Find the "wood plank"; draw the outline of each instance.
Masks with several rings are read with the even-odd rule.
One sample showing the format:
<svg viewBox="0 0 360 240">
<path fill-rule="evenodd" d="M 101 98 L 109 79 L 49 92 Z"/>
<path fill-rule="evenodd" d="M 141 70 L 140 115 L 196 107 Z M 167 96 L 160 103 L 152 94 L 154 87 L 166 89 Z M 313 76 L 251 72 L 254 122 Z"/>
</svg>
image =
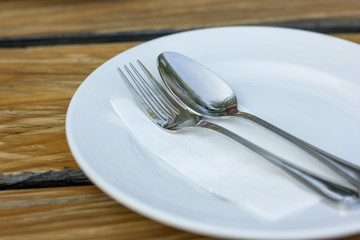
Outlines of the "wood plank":
<svg viewBox="0 0 360 240">
<path fill-rule="evenodd" d="M 357 34 L 333 34 L 333 36 L 344 39 L 350 41 L 354 42 L 358 44 L 360 44 L 360 33 L 355 33 Z"/>
<path fill-rule="evenodd" d="M 168 227 L 143 217 L 124 207 L 108 197 L 94 186 L 88 186 L 84 187 L 49 188 L 43 189 L 21 190 L 6 191 L 0 192 L 0 239 L 96 239 L 137 239 L 141 240 L 148 239 L 169 240 L 194 239 L 201 240 L 210 239 L 181 231 Z"/>
<path fill-rule="evenodd" d="M 137 214 L 106 196 L 94 186 L 85 186 L 81 187 L 72 187 L 39 189 L 6 191 L 0 192 L 0 239 L 38 239 L 102 239 L 165 240 L 208 240 L 213 239 L 181 231 L 161 224 L 148 219 Z M 347 237 L 342 240 L 360 240 L 360 235 L 355 235 L 356 236 Z"/>
<path fill-rule="evenodd" d="M 81 0 L 75 1 L 66 1 L 58 0 L 54 1 L 36 0 L 32 1 L 20 0 L 16 1 L 10 0 L 2 0 L 0 4 L 0 36 L 17 36 L 40 35 L 71 33 L 98 33 L 141 30 L 162 29 L 174 29 L 178 30 L 217 26 L 280 23 L 298 21 L 318 25 L 328 22 L 335 26 L 338 21 L 343 28 L 345 22 L 347 26 L 359 25 L 360 15 L 360 0 L 314 0 L 310 1 L 294 0 L 224 0 L 220 1 L 208 0 L 201 0 L 195 1 L 191 0 L 173 1 L 162 0 L 110 1 Z"/>
<path fill-rule="evenodd" d="M 17 187 L 33 187 L 41 178 L 44 184 L 47 180 L 50 186 L 55 185 L 67 184 L 88 183 L 83 175 L 77 171 L 78 167 L 73 158 L 68 148 L 65 136 L 65 119 L 67 108 L 72 96 L 82 81 L 97 67 L 111 57 L 129 48 L 138 44 L 137 42 L 129 43 L 57 46 L 19 49 L 0 49 L 0 164 L 1 168 L 0 181 L 0 188 Z M 360 43 L 360 34 L 343 34 L 337 36 Z M 68 179 L 63 177 L 68 175 Z M 60 173 L 56 171 L 65 171 Z"/>
<path fill-rule="evenodd" d="M 80 84 L 94 69 L 113 56 L 138 43 L 124 43 L 120 44 L 50 47 L 23 49 L 0 50 L 0 161 L 2 174 L 28 171 L 33 172 L 40 172 L 49 170 L 76 169 L 78 168 L 71 155 L 67 146 L 64 129 L 66 112 L 72 96 Z"/>
</svg>

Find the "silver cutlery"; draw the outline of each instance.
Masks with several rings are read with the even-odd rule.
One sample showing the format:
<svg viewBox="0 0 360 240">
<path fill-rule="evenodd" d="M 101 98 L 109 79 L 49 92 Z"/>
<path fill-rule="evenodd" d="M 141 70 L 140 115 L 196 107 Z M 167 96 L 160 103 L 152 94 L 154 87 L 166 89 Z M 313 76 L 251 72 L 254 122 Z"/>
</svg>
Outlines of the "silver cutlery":
<svg viewBox="0 0 360 240">
<path fill-rule="evenodd" d="M 202 117 L 216 118 L 217 117 L 240 117 L 251 121 L 269 130 L 282 137 L 319 160 L 336 172 L 359 190 L 360 188 L 360 167 L 324 151 L 282 130 L 277 127 L 254 115 L 244 112 L 240 112 L 237 108 L 237 98 L 232 90 L 221 78 L 201 64 L 181 54 L 173 52 L 166 52 L 158 55 L 158 68 L 161 76 L 165 84 L 173 95 L 180 103 L 182 107 Z"/>
<path fill-rule="evenodd" d="M 322 196 L 327 200 L 337 206 L 348 208 L 358 206 L 360 201 L 358 193 L 351 189 L 326 180 L 294 165 L 266 150 L 254 144 L 226 129 L 213 123 L 205 121 L 201 117 L 186 110 L 177 103 L 156 80 L 140 61 L 137 61 L 139 65 L 146 77 L 145 77 L 130 63 L 130 68 L 125 65 L 124 68 L 129 78 L 126 75 L 119 67 L 118 72 L 131 93 L 134 97 L 142 109 L 155 124 L 167 130 L 174 131 L 189 129 L 196 127 L 207 129 L 225 136 L 243 145 L 269 161 L 280 168 L 312 190 Z"/>
</svg>

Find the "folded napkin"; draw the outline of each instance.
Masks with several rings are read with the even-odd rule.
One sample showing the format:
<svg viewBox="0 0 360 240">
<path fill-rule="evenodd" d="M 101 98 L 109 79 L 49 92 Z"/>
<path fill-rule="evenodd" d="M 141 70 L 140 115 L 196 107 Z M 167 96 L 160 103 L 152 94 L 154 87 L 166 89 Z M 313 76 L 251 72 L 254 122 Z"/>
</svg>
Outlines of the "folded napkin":
<svg viewBox="0 0 360 240">
<path fill-rule="evenodd" d="M 319 200 L 318 196 L 310 192 L 286 174 L 276 167 L 239 144 L 212 132 L 199 128 L 192 128 L 191 130 L 173 133 L 162 129 L 154 124 L 140 109 L 137 104 L 127 99 L 118 98 L 111 101 L 113 108 L 123 121 L 133 135 L 139 142 L 144 147 L 170 165 L 187 178 L 200 187 L 222 198 L 237 204 L 262 217 L 271 220 L 278 220 L 290 214 L 316 204 Z M 310 161 L 308 156 L 290 145 L 280 141 L 277 137 L 252 124 L 245 120 L 233 118 L 231 119 L 211 121 L 229 129 L 257 144 L 288 159 L 293 158 L 296 163 L 302 163 L 311 169 L 323 171 L 323 166 L 312 159 Z"/>
</svg>

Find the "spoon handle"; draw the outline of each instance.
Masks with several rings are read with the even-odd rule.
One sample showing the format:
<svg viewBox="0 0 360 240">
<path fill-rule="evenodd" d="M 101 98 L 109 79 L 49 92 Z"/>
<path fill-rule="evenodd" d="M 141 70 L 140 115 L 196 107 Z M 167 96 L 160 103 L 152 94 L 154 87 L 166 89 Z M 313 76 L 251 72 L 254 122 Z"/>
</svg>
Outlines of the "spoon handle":
<svg viewBox="0 0 360 240">
<path fill-rule="evenodd" d="M 202 120 L 195 126 L 207 129 L 225 136 L 243 145 L 269 161 L 283 170 L 291 176 L 298 180 L 306 186 L 312 190 L 325 198 L 325 199 L 339 207 L 349 208 L 360 206 L 360 198 L 359 194 L 355 191 L 351 189 L 329 181 L 322 178 L 304 169 L 302 169 L 289 162 L 258 146 L 236 134 L 220 126 L 213 123 L 207 122 Z"/>
<path fill-rule="evenodd" d="M 258 117 L 248 113 L 243 112 L 239 112 L 231 116 L 241 117 L 251 121 L 273 132 L 287 140 L 308 153 L 322 162 L 341 176 L 358 189 L 360 189 L 360 167 L 346 161 L 337 157 L 318 148 L 288 133 L 273 125 Z"/>
</svg>

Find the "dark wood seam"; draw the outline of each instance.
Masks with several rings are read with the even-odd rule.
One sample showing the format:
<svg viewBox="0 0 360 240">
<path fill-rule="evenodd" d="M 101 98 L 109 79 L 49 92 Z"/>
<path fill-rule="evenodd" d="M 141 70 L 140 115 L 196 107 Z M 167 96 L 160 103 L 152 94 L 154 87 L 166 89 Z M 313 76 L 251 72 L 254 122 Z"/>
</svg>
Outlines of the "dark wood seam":
<svg viewBox="0 0 360 240">
<path fill-rule="evenodd" d="M 99 33 L 83 33 L 67 34 L 47 35 L 31 36 L 9 37 L 0 37 L 0 48 L 19 48 L 37 46 L 66 45 L 73 44 L 88 44 L 103 43 L 124 42 L 141 41 L 145 41 L 163 36 L 169 34 L 176 32 L 175 30 L 162 29 L 164 30 L 137 31 L 123 32 Z"/>
<path fill-rule="evenodd" d="M 181 31 L 174 29 L 160 29 L 158 30 L 127 31 L 104 33 L 81 33 L 67 34 L 45 35 L 28 36 L 8 37 L 0 37 L 0 48 L 19 48 L 35 46 L 66 45 L 71 44 L 87 44 L 104 43 L 121 42 L 142 41 L 146 41 L 166 35 L 176 33 Z M 306 30 L 329 34 L 342 33 L 360 33 L 360 19 L 356 20 L 308 20 L 292 21 L 273 23 L 258 24 L 256 25 L 271 26 L 286 27 Z M 195 29 L 186 29 L 190 31 Z"/>
<path fill-rule="evenodd" d="M 53 170 L 41 172 L 26 172 L 18 173 L 0 174 L 0 190 L 26 189 L 33 188 L 55 187 L 68 186 L 75 186 L 92 185 L 91 181 L 89 180 L 81 170 L 77 169 L 73 169 L 71 170 L 63 170 L 55 171 Z"/>
</svg>

